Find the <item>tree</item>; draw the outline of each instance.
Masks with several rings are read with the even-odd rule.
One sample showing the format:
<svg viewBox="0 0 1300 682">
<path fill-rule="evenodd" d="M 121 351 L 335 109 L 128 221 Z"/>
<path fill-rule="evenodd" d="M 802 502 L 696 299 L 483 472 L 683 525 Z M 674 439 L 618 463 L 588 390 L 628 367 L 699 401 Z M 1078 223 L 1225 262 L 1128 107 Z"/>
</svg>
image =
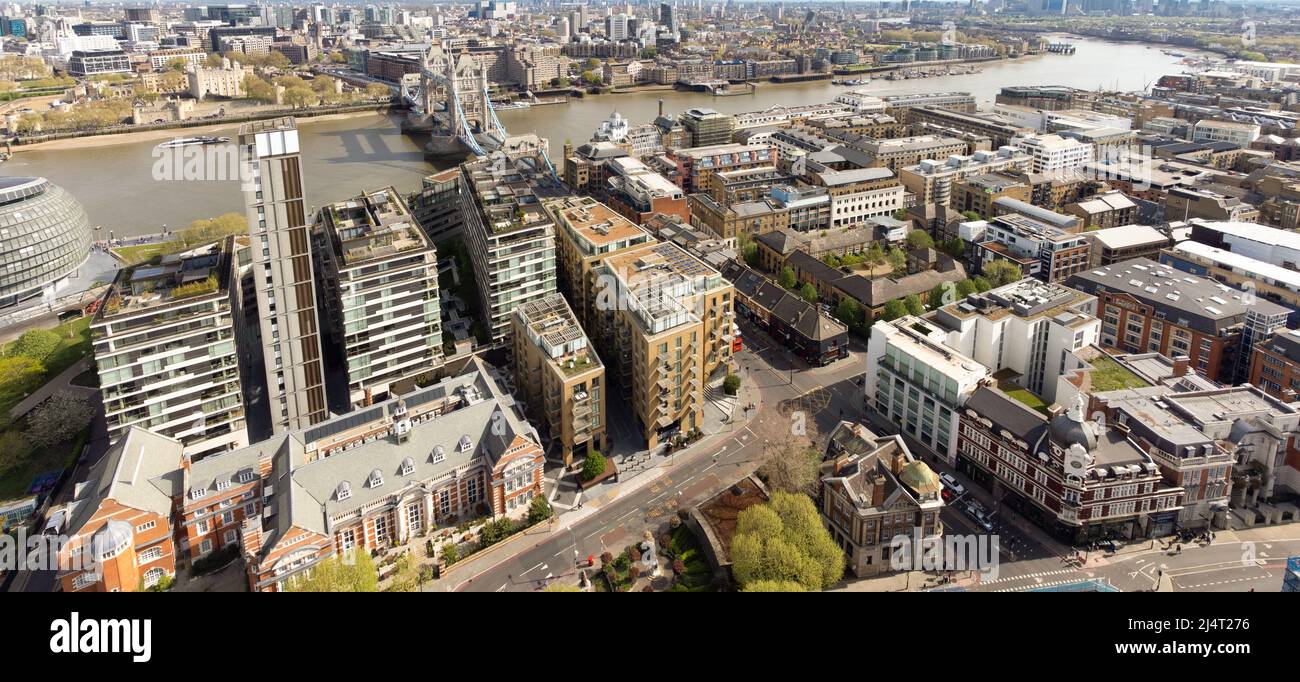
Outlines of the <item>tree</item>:
<svg viewBox="0 0 1300 682">
<path fill-rule="evenodd" d="M 788 266 L 781 269 L 778 276 L 778 281 L 781 286 L 787 289 L 794 289 L 797 285 L 797 278 L 793 269 Z"/>
<path fill-rule="evenodd" d="M 832 253 L 828 253 L 822 260 L 829 266 L 833 268 L 838 268 L 843 264 L 839 257 Z"/>
<path fill-rule="evenodd" d="M 165 69 L 177 72 L 184 72 L 188 63 L 186 59 L 178 57 L 166 62 Z"/>
<path fill-rule="evenodd" d="M 933 238 L 926 232 L 922 230 L 913 230 L 907 234 L 906 241 L 910 249 L 932 248 L 934 244 Z"/>
<path fill-rule="evenodd" d="M 33 358 L 15 355 L 0 358 L 0 392 L 11 392 L 21 395 L 25 395 L 39 384 L 45 373 L 45 368 L 42 362 Z"/>
<path fill-rule="evenodd" d="M 347 63 L 347 57 L 341 51 L 329 52 L 329 62 L 336 64 L 343 64 Z"/>
<path fill-rule="evenodd" d="M 67 391 L 60 391 L 34 408 L 27 416 L 28 427 L 27 438 L 38 447 L 46 448 L 69 441 L 90 423 L 93 413 L 87 399 Z"/>
<path fill-rule="evenodd" d="M 255 75 L 249 74 L 244 77 L 243 84 L 243 88 L 244 96 L 249 99 L 265 103 L 271 103 L 275 101 L 275 90 L 273 85 L 265 80 Z"/>
<path fill-rule="evenodd" d="M 944 305 L 954 302 L 955 296 L 949 295 L 948 291 L 955 291 L 954 285 L 947 283 L 942 283 L 935 286 L 927 295 L 927 305 L 932 311 Z"/>
<path fill-rule="evenodd" d="M 752 506 L 739 513 L 731 547 L 732 573 L 744 591 L 757 582 L 761 588 L 770 586 L 763 581 L 795 582 L 807 591 L 819 591 L 834 585 L 844 576 L 844 555 L 821 522 L 820 515 L 809 496 L 776 490 L 767 504 Z"/>
<path fill-rule="evenodd" d="M 925 311 L 924 306 L 921 301 L 919 296 L 915 294 L 910 294 L 902 301 L 909 315 L 917 316 L 922 315 Z"/>
<path fill-rule="evenodd" d="M 789 580 L 758 580 L 752 582 L 741 591 L 746 592 L 807 592 L 803 585 L 797 582 Z"/>
<path fill-rule="evenodd" d="M 851 331 L 861 331 L 861 327 L 865 324 L 865 312 L 861 305 L 854 299 L 845 296 L 839 303 L 834 312 L 835 318 L 845 325 Z"/>
<path fill-rule="evenodd" d="M 552 508 L 544 495 L 537 495 L 530 503 L 528 511 L 528 523 L 531 525 L 539 523 L 551 517 L 552 513 Z"/>
<path fill-rule="evenodd" d="M 971 279 L 966 279 L 957 283 L 956 287 L 957 291 L 957 295 L 959 299 L 964 299 L 977 291 L 975 284 Z"/>
<path fill-rule="evenodd" d="M 603 83 L 603 77 L 598 73 L 592 70 L 588 70 L 583 72 L 581 77 L 587 84 L 595 86 Z"/>
<path fill-rule="evenodd" d="M 205 65 L 209 68 L 220 68 L 222 65 L 223 56 L 215 52 L 208 54 L 205 60 Z"/>
<path fill-rule="evenodd" d="M 978 221 L 982 219 L 979 213 L 972 210 L 961 211 L 961 215 L 969 221 Z"/>
<path fill-rule="evenodd" d="M 883 308 L 882 318 L 887 321 L 892 321 L 909 313 L 903 302 L 897 299 L 886 302 Z"/>
<path fill-rule="evenodd" d="M 802 493 L 812 493 L 819 479 L 820 453 L 817 449 L 799 441 L 794 436 L 787 435 L 773 439 L 768 439 L 764 444 L 764 459 L 757 472 L 771 489 Z"/>
<path fill-rule="evenodd" d="M 46 329 L 32 329 L 23 333 L 14 343 L 9 350 L 9 354 L 19 356 L 31 358 L 43 362 L 60 346 L 60 337 L 56 332 Z"/>
<path fill-rule="evenodd" d="M 888 253 L 888 260 L 893 272 L 902 272 L 906 270 L 907 265 L 906 254 L 900 249 L 895 247 L 890 249 Z"/>
<path fill-rule="evenodd" d="M 907 209 L 900 208 L 900 209 L 895 210 L 892 216 L 894 219 L 902 221 L 907 220 Z"/>
<path fill-rule="evenodd" d="M 445 542 L 441 549 L 441 554 L 443 561 L 446 566 L 450 566 L 459 560 L 459 552 L 455 542 Z"/>
<path fill-rule="evenodd" d="M 982 293 L 986 292 L 993 288 L 992 284 L 983 276 L 976 276 L 971 280 L 977 292 Z"/>
<path fill-rule="evenodd" d="M 839 261 L 840 266 L 850 267 L 858 265 L 863 262 L 863 257 L 857 253 L 848 253 L 841 257 Z"/>
<path fill-rule="evenodd" d="M 818 294 L 815 286 L 810 283 L 805 283 L 800 290 L 801 297 L 810 303 L 816 303 L 818 300 Z"/>
<path fill-rule="evenodd" d="M 954 258 L 960 258 L 965 255 L 966 247 L 964 240 L 959 237 L 954 237 L 948 240 L 945 240 L 940 248 L 946 254 Z"/>
<path fill-rule="evenodd" d="M 264 66 L 276 69 L 286 69 L 292 66 L 290 59 L 283 53 L 278 51 L 270 51 L 263 59 L 262 63 Z"/>
<path fill-rule="evenodd" d="M 479 536 L 481 546 L 486 547 L 496 543 L 510 536 L 515 530 L 514 522 L 509 517 L 502 517 L 484 524 L 480 531 Z"/>
<path fill-rule="evenodd" d="M 736 395 L 741 385 L 741 380 L 739 376 L 732 374 L 728 374 L 724 379 L 723 386 L 724 392 L 728 395 Z"/>
<path fill-rule="evenodd" d="M 597 451 L 593 450 L 588 453 L 581 471 L 581 478 L 585 481 L 590 481 L 596 478 L 605 472 L 607 464 L 605 457 Z"/>
<path fill-rule="evenodd" d="M 367 552 L 354 549 L 342 555 L 337 555 L 321 561 L 310 569 L 310 574 L 287 585 L 287 592 L 377 592 L 378 576 L 373 561 Z"/>
<path fill-rule="evenodd" d="M 389 99 L 393 96 L 391 90 L 385 85 L 377 83 L 372 83 L 367 85 L 366 90 L 366 96 L 371 99 Z"/>
<path fill-rule="evenodd" d="M 405 552 L 396 560 L 396 567 L 392 576 L 393 580 L 390 591 L 399 592 L 412 592 L 418 590 L 420 575 L 420 568 L 410 552 Z"/>
<path fill-rule="evenodd" d="M 305 86 L 296 86 L 286 88 L 284 95 L 284 102 L 295 108 L 305 108 L 317 104 L 319 100 L 318 96 L 309 88 Z"/>
<path fill-rule="evenodd" d="M 176 244 L 183 250 L 220 240 L 230 235 L 246 234 L 248 230 L 246 217 L 241 213 L 229 212 L 211 219 L 201 219 L 193 221 L 187 229 L 177 232 Z"/>
<path fill-rule="evenodd" d="M 982 275 L 988 279 L 995 288 L 1018 281 L 1024 277 L 1020 268 L 1009 261 L 998 259 L 986 264 L 982 268 Z"/>
</svg>

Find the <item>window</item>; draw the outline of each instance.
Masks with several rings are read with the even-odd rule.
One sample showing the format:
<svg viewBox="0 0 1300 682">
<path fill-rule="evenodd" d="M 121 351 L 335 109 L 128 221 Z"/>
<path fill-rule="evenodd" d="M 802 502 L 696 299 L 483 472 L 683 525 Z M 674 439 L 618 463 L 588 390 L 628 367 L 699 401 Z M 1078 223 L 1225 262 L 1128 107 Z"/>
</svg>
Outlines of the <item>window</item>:
<svg viewBox="0 0 1300 682">
<path fill-rule="evenodd" d="M 236 543 L 237 537 L 237 533 L 234 529 L 230 529 L 225 532 L 223 537 L 223 541 L 226 545 Z"/>
<path fill-rule="evenodd" d="M 88 571 L 82 573 L 75 578 L 72 585 L 74 590 L 84 589 L 97 583 L 97 575 L 93 572 Z"/>
<path fill-rule="evenodd" d="M 137 564 L 143 564 L 158 560 L 163 557 L 163 551 L 161 547 L 150 547 L 139 554 Z"/>
<path fill-rule="evenodd" d="M 136 532 L 145 532 L 152 529 L 156 526 L 156 522 L 150 521 L 136 527 Z"/>
<path fill-rule="evenodd" d="M 212 543 L 210 539 L 204 539 L 200 544 L 198 553 L 200 556 L 205 555 L 211 552 L 212 548 Z"/>
<path fill-rule="evenodd" d="M 155 567 L 146 572 L 143 577 L 143 583 L 146 588 L 151 587 L 159 583 L 165 574 L 165 570 L 159 567 Z"/>
<path fill-rule="evenodd" d="M 382 474 L 379 469 L 373 469 L 368 480 L 368 484 L 370 488 L 377 488 L 383 485 L 383 479 Z"/>
</svg>

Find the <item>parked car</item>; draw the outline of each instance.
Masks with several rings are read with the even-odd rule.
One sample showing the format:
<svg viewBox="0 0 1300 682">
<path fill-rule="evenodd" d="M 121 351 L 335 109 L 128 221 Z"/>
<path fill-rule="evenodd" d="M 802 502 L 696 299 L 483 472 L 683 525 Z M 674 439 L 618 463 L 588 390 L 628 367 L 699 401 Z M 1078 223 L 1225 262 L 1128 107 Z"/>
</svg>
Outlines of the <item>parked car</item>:
<svg viewBox="0 0 1300 682">
<path fill-rule="evenodd" d="M 959 496 L 965 494 L 966 490 L 963 484 L 958 481 L 951 473 L 940 473 L 939 477 L 944 487 L 952 490 L 955 495 Z"/>
</svg>

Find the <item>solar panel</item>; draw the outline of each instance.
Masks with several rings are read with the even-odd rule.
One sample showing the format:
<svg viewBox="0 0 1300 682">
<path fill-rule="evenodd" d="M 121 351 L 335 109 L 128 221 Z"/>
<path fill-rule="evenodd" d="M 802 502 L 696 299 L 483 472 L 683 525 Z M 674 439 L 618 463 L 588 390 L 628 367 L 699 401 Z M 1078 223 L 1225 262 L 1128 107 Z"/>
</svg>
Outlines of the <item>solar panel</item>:
<svg viewBox="0 0 1300 682">
<path fill-rule="evenodd" d="M 304 431 L 304 439 L 310 444 L 357 427 L 367 423 L 379 420 L 383 415 L 383 407 L 380 406 L 340 417 Z"/>
</svg>

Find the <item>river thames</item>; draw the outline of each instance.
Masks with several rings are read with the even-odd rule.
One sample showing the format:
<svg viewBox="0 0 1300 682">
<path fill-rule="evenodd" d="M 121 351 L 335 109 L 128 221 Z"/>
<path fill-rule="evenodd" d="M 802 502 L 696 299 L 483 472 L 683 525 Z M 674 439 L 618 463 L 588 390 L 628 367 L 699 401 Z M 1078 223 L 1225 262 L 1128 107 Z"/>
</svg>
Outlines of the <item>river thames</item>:
<svg viewBox="0 0 1300 682">
<path fill-rule="evenodd" d="M 128 237 L 184 227 L 194 220 L 243 209 L 238 181 L 156 181 L 155 140 L 133 140 L 128 136 L 119 144 L 104 144 L 102 139 L 83 148 L 21 150 L 1 168 L 6 176 L 43 176 L 69 190 L 85 207 L 92 225 L 100 227 L 99 238 Z M 1158 46 L 1061 36 L 1078 47 L 1075 55 L 1047 55 L 981 64 L 983 73 L 893 81 L 875 78 L 865 89 L 876 95 L 953 91 L 974 93 L 982 109 L 990 108 L 999 88 L 1015 85 L 1063 85 L 1081 88 L 1132 91 L 1145 89 L 1162 75 L 1181 73 L 1180 58 L 1164 54 Z M 395 118 L 376 114 L 341 119 L 300 121 L 305 188 L 309 205 L 315 206 L 352 197 L 362 191 L 391 185 L 404 193 L 418 188 L 422 177 L 439 168 L 426 162 L 417 140 L 401 135 Z M 534 132 L 548 139 L 555 159 L 566 141 L 581 144 L 615 110 L 635 124 L 652 121 L 662 98 L 664 111 L 672 114 L 697 105 L 731 113 L 759 110 L 778 105 L 794 105 L 829 101 L 839 92 L 853 88 L 820 81 L 786 85 L 760 84 L 753 95 L 717 97 L 703 93 L 661 91 L 585 97 L 562 104 L 499 112 L 503 124 L 513 133 Z M 237 125 L 213 134 L 233 136 Z"/>
</svg>

